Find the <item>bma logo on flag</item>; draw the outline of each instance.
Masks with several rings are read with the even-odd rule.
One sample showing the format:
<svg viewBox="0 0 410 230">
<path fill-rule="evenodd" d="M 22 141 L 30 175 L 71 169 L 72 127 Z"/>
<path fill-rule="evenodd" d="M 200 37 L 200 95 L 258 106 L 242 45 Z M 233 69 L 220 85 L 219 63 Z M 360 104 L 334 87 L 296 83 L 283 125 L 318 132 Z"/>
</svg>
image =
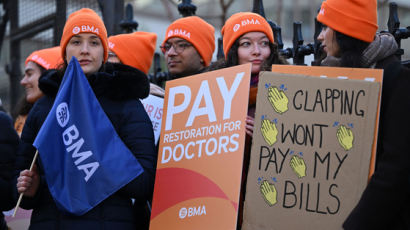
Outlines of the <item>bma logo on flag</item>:
<svg viewBox="0 0 410 230">
<path fill-rule="evenodd" d="M 57 106 L 56 113 L 56 117 L 59 125 L 63 128 L 66 126 L 69 120 L 70 115 L 69 113 L 68 106 L 66 102 L 62 102 Z"/>
</svg>

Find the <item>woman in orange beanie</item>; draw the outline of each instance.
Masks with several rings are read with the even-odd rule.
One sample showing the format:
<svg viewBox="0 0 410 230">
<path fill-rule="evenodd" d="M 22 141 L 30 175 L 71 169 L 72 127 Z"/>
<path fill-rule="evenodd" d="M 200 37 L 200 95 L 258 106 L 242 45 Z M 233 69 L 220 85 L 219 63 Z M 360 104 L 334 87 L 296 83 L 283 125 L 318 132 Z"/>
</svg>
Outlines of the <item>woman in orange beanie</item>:
<svg viewBox="0 0 410 230">
<path fill-rule="evenodd" d="M 410 139 L 410 121 L 407 116 L 410 112 L 410 70 L 403 67 L 400 62 L 395 56 L 398 47 L 393 36 L 386 33 L 376 34 L 377 26 L 377 0 L 328 0 L 323 3 L 320 11 L 317 16 L 317 20 L 323 24 L 324 28 L 318 37 L 321 42 L 327 57 L 322 61 L 322 65 L 346 67 L 377 68 L 384 69 L 382 95 L 376 158 L 376 169 L 358 204 L 348 217 L 343 226 L 346 229 L 410 229 L 410 163 L 410 156 L 407 143 Z"/>
<path fill-rule="evenodd" d="M 21 138 L 21 147 L 17 156 L 16 167 L 20 173 L 17 179 L 17 192 L 24 195 L 20 206 L 25 209 L 33 209 L 30 225 L 30 229 L 137 229 L 138 223 L 133 213 L 132 198 L 138 203 L 143 203 L 152 196 L 154 181 L 154 174 L 156 163 L 156 154 L 154 146 L 154 138 L 151 122 L 139 99 L 147 97 L 149 90 L 149 83 L 146 75 L 142 72 L 126 65 L 106 63 L 108 56 L 108 42 L 106 29 L 100 17 L 92 9 L 82 9 L 71 14 L 66 22 L 60 44 L 62 58 L 64 62 L 63 67 L 56 71 L 52 71 L 42 75 L 39 81 L 39 86 L 44 94 L 36 103 L 28 116 Z M 30 166 L 35 150 L 32 144 L 47 115 L 51 109 L 68 63 L 72 57 L 76 57 L 99 103 L 110 120 L 118 135 L 139 162 L 144 171 L 136 178 L 86 213 L 80 216 L 71 215 L 59 209 L 52 197 L 46 182 L 43 165 L 38 159 L 32 171 L 26 170 Z M 55 154 L 67 154 L 58 152 Z"/>
<path fill-rule="evenodd" d="M 26 93 L 26 100 L 31 103 L 33 103 L 39 99 L 43 95 L 38 86 L 38 81 L 42 73 L 44 73 L 46 70 L 58 68 L 63 62 L 61 55 L 61 47 L 56 47 L 35 51 L 26 58 L 25 65 L 25 73 L 23 78 L 20 82 L 21 85 L 25 87 Z"/>
<path fill-rule="evenodd" d="M 271 64 L 280 64 L 285 61 L 279 58 L 279 55 L 277 51 L 277 47 L 274 43 L 273 31 L 267 21 L 261 16 L 255 13 L 247 12 L 241 12 L 233 15 L 226 21 L 222 29 L 223 43 L 223 49 L 227 66 L 232 66 L 252 62 L 252 74 L 257 75 L 262 69 L 264 70 L 271 67 Z"/>
<path fill-rule="evenodd" d="M 151 66 L 154 54 L 157 36 L 155 33 L 146 32 L 139 31 L 129 34 L 122 34 L 108 37 L 109 45 L 109 51 L 108 62 L 125 64 L 140 70 L 147 74 Z M 155 95 L 160 97 L 164 97 L 165 91 L 160 87 L 151 83 L 150 86 L 150 94 Z"/>
<path fill-rule="evenodd" d="M 274 64 L 283 64 L 287 61 L 278 55 L 277 45 L 274 42 L 273 32 L 267 21 L 261 16 L 257 14 L 249 12 L 241 12 L 233 15 L 226 21 L 222 29 L 223 41 L 223 47 L 225 58 L 221 60 L 219 60 L 208 69 L 211 70 L 218 69 L 248 63 L 252 63 L 251 78 L 251 84 L 248 115 L 246 129 L 249 136 L 252 136 L 253 130 L 253 119 L 255 111 L 257 87 L 259 76 L 259 72 L 263 70 L 270 70 L 273 63 Z"/>
<path fill-rule="evenodd" d="M 254 119 L 256 103 L 257 87 L 260 71 L 271 69 L 272 64 L 283 64 L 287 61 L 280 57 L 278 53 L 277 46 L 274 42 L 273 32 L 267 21 L 261 16 L 257 14 L 249 12 L 241 12 L 233 15 L 226 21 L 222 29 L 223 41 L 223 47 L 225 58 L 218 61 L 208 69 L 213 70 L 248 63 L 252 63 L 249 101 L 248 108 L 248 114 L 245 127 L 248 135 L 246 136 L 243 176 L 242 186 L 241 190 L 244 191 L 249 163 L 251 146 L 254 124 Z M 241 192 L 239 211 L 239 226 L 241 225 L 242 217 L 242 210 L 245 193 Z"/>
<path fill-rule="evenodd" d="M 40 77 L 46 70 L 58 68 L 63 62 L 61 55 L 61 50 L 59 46 L 57 47 L 49 48 L 35 51 L 29 55 L 26 59 L 25 64 L 24 76 L 20 83 L 25 89 L 26 94 L 24 98 L 22 98 L 17 107 L 15 117 L 16 115 L 16 120 L 14 125 L 16 130 L 20 136 L 26 119 L 29 112 L 33 105 L 43 94 L 38 86 L 38 82 Z"/>
</svg>

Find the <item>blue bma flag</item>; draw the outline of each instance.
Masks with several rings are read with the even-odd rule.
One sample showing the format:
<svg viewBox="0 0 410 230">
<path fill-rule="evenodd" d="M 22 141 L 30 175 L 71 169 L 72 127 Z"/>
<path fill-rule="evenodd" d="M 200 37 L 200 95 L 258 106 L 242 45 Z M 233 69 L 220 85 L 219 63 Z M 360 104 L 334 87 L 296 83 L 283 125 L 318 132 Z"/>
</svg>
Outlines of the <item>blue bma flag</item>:
<svg viewBox="0 0 410 230">
<path fill-rule="evenodd" d="M 88 82 L 77 60 L 73 57 L 69 64 L 52 108 L 40 130 L 33 144 L 38 150 L 44 169 L 47 183 L 50 191 L 57 205 L 62 210 L 77 215 L 82 215 L 94 207 L 142 173 L 143 169 L 137 160 L 119 137 L 110 121 L 101 107 Z"/>
</svg>

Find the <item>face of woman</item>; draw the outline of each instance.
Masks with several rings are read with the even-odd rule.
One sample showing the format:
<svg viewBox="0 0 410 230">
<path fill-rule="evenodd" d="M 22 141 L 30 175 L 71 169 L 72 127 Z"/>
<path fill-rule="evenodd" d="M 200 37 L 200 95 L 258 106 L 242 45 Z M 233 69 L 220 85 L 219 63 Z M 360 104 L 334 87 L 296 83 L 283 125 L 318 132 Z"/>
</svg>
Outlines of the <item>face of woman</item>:
<svg viewBox="0 0 410 230">
<path fill-rule="evenodd" d="M 41 69 L 36 63 L 29 61 L 25 67 L 25 71 L 24 76 L 20 83 L 25 89 L 26 93 L 26 98 L 27 102 L 32 103 L 36 102 L 43 94 L 39 88 L 38 85 L 38 81 L 41 75 Z"/>
<path fill-rule="evenodd" d="M 261 32 L 248 32 L 240 37 L 239 40 L 238 54 L 239 64 L 252 63 L 252 74 L 257 74 L 260 72 L 262 64 L 266 61 L 269 56 L 270 56 L 271 52 L 269 45 L 269 40 L 265 33 Z"/>
<path fill-rule="evenodd" d="M 104 60 L 104 49 L 101 41 L 99 37 L 92 33 L 81 33 L 72 37 L 69 41 L 66 47 L 66 61 L 69 62 L 73 56 L 76 57 L 85 75 L 89 75 L 94 73 L 98 71 L 102 65 Z"/>
<path fill-rule="evenodd" d="M 323 48 L 327 55 L 328 56 L 333 56 L 337 57 L 339 54 L 340 48 L 336 40 L 336 36 L 335 32 L 332 28 L 325 26 L 324 26 L 321 32 L 318 37 L 318 40 L 323 44 L 321 44 Z"/>
</svg>

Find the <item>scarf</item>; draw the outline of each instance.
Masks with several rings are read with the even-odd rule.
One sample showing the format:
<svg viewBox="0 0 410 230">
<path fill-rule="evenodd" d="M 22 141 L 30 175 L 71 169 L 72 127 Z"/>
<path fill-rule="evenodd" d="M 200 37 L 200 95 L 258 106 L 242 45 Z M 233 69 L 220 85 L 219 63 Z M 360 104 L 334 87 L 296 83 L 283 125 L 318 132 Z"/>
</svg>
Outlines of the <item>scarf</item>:
<svg viewBox="0 0 410 230">
<path fill-rule="evenodd" d="M 374 41 L 364 50 L 362 54 L 361 63 L 362 67 L 374 67 L 377 62 L 396 53 L 398 46 L 395 40 L 394 36 L 389 33 L 379 33 L 381 34 L 376 34 Z"/>
</svg>

